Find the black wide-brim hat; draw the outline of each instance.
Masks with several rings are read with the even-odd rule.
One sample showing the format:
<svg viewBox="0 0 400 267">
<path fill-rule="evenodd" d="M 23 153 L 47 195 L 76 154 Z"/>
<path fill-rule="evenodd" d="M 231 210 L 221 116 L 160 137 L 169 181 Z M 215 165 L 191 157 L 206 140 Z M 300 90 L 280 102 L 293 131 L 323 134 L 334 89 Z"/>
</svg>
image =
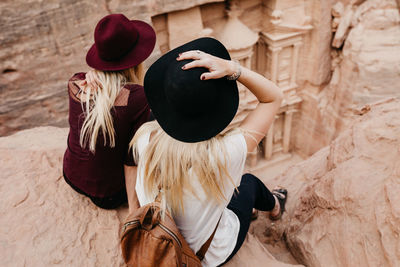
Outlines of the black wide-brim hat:
<svg viewBox="0 0 400 267">
<path fill-rule="evenodd" d="M 177 57 L 181 53 L 192 50 L 199 50 L 218 57 L 229 60 L 231 59 L 227 50 L 220 42 L 215 39 L 206 37 L 194 40 L 170 51 L 157 60 L 148 70 L 145 76 L 144 83 L 145 93 L 149 104 L 154 116 L 164 131 L 172 137 L 180 141 L 192 143 L 207 140 L 215 136 L 226 128 L 235 116 L 238 107 L 239 101 L 238 87 L 236 81 L 230 81 L 225 78 L 204 80 L 200 79 L 201 74 L 209 71 L 204 68 L 196 68 L 183 70 L 182 66 L 193 60 L 187 60 L 177 61 Z"/>
<path fill-rule="evenodd" d="M 130 20 L 122 14 L 112 14 L 106 16 L 99 21 L 95 29 L 94 37 L 95 42 L 89 50 L 86 57 L 86 61 L 89 66 L 95 69 L 105 71 L 116 71 L 130 68 L 138 65 L 149 57 L 155 46 L 156 38 L 154 29 L 148 24 L 139 20 Z"/>
</svg>

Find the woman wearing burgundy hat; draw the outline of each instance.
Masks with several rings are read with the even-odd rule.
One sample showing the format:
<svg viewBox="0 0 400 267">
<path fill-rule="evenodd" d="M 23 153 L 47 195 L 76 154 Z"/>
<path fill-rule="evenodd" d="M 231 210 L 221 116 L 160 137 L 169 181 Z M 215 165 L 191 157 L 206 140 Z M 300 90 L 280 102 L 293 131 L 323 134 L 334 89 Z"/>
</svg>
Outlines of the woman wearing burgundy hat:
<svg viewBox="0 0 400 267">
<path fill-rule="evenodd" d="M 130 20 L 121 14 L 112 14 L 101 19 L 96 26 L 94 36 L 95 42 L 88 52 L 86 58 L 86 63 L 94 69 L 87 73 L 76 73 L 68 82 L 69 102 L 69 119 L 70 129 L 68 139 L 68 146 L 64 155 L 63 168 L 65 181 L 76 191 L 89 197 L 93 203 L 102 208 L 109 209 L 115 208 L 127 201 L 125 186 L 124 165 L 125 163 L 125 172 L 130 170 L 129 165 L 133 165 L 133 161 L 127 157 L 127 150 L 129 141 L 136 131 L 149 117 L 149 109 L 141 83 L 144 75 L 142 63 L 151 53 L 155 45 L 155 33 L 152 27 L 144 22 L 136 20 Z"/>
</svg>

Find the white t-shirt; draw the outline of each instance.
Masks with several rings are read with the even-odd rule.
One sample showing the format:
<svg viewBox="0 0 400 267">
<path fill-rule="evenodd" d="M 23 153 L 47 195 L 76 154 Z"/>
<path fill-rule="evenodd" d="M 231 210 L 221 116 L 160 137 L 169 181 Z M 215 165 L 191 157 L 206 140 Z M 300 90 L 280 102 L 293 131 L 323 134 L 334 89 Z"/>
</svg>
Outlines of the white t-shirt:
<svg viewBox="0 0 400 267">
<path fill-rule="evenodd" d="M 234 192 L 234 187 L 227 178 L 225 179 L 224 194 L 225 200 L 219 204 L 215 201 L 210 201 L 199 183 L 197 176 L 194 173 L 189 175 L 188 179 L 193 183 L 193 188 L 198 189 L 197 198 L 188 192 L 184 191 L 183 196 L 184 214 L 174 216 L 175 223 L 190 247 L 196 253 L 212 234 L 220 217 L 221 219 L 216 232 L 208 250 L 202 262 L 202 266 L 216 266 L 224 262 L 232 252 L 236 244 L 240 223 L 236 215 L 230 210 L 226 208 Z M 236 186 L 239 186 L 243 172 L 247 153 L 247 146 L 243 135 L 240 133 L 225 137 L 225 142 L 227 155 L 227 169 Z M 144 171 L 139 165 L 135 189 L 141 206 L 145 205 L 154 201 L 153 199 L 146 197 L 144 190 Z M 138 139 L 138 153 L 139 159 L 149 142 L 150 132 Z"/>
</svg>

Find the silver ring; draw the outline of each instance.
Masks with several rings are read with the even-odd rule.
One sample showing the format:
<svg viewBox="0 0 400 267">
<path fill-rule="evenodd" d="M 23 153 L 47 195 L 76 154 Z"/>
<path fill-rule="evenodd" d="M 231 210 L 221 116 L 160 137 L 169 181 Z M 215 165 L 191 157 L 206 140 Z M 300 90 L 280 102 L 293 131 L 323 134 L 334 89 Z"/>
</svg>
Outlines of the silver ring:
<svg viewBox="0 0 400 267">
<path fill-rule="evenodd" d="M 201 54 L 201 51 L 200 50 L 196 50 L 197 55 L 198 54 Z"/>
</svg>

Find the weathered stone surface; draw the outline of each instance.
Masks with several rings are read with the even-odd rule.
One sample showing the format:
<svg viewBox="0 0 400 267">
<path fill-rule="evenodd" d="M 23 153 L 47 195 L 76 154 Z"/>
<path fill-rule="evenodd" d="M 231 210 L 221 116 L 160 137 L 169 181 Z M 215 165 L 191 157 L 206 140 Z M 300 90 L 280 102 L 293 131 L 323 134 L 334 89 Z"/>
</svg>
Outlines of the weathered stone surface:
<svg viewBox="0 0 400 267">
<path fill-rule="evenodd" d="M 343 50 L 343 60 L 341 64 L 341 81 L 339 85 L 344 91 L 352 96 L 352 105 L 358 106 L 390 96 L 400 96 L 400 15 L 395 0 L 389 0 L 382 1 L 374 0 L 368 0 L 358 7 L 353 18 L 354 27 L 350 31 L 345 43 Z"/>
<path fill-rule="evenodd" d="M 308 1 L 307 15 L 312 18 L 313 29 L 304 37 L 304 43 L 301 47 L 298 68 L 298 76 L 297 83 L 300 85 L 298 91 L 302 100 L 301 106 L 298 119 L 294 120 L 293 128 L 295 133 L 293 137 L 294 143 L 294 150 L 305 156 L 309 156 L 328 144 L 334 135 L 336 130 L 336 126 L 329 123 L 329 127 L 320 127 L 333 117 L 327 117 L 327 112 L 321 112 L 320 99 L 319 95 L 330 81 L 332 73 L 331 43 L 332 35 L 332 18 L 331 11 L 334 1 L 330 0 L 328 1 Z M 336 116 L 337 112 L 335 111 L 332 116 Z"/>
<path fill-rule="evenodd" d="M 330 71 L 331 60 L 330 56 L 331 28 L 331 16 L 332 0 L 327 1 L 312 1 L 312 5 L 311 9 L 307 15 L 312 18 L 313 29 L 306 38 L 302 47 L 301 59 L 299 63 L 299 78 L 314 85 L 320 85 L 329 81 L 331 72 Z"/>
<path fill-rule="evenodd" d="M 20 132 L 9 137 L 0 138 L 0 150 L 1 158 L 0 171 L 1 175 L 0 184 L 0 190 L 2 198 L 0 205 L 0 242 L 3 255 L 0 259 L 0 266 L 123 266 L 118 242 L 120 225 L 120 217 L 124 211 L 107 211 L 98 209 L 86 198 L 73 191 L 64 181 L 62 177 L 62 157 L 66 145 L 67 129 L 44 127 Z"/>
<path fill-rule="evenodd" d="M 348 5 L 345 10 L 343 16 L 340 21 L 337 28 L 334 39 L 333 38 L 332 46 L 336 48 L 340 48 L 343 44 L 344 41 L 347 36 L 354 12 L 352 5 Z"/>
<path fill-rule="evenodd" d="M 246 239 L 242 246 L 236 255 L 224 266 L 229 267 L 239 266 L 242 267 L 267 266 L 274 267 L 288 267 L 293 266 L 291 267 L 297 266 L 299 267 L 304 265 L 297 265 L 289 264 L 277 261 L 273 255 L 268 251 L 258 239 L 251 234 L 249 234 Z"/>
<path fill-rule="evenodd" d="M 279 239 L 284 236 L 290 250 L 296 259 L 310 267 L 323 266 L 400 266 L 399 248 L 400 218 L 399 200 L 400 192 L 400 119 L 400 100 L 393 99 L 365 107 L 349 129 L 345 130 L 330 146 L 324 148 L 307 160 L 290 168 L 282 175 L 268 182 L 268 186 L 280 185 L 289 189 L 289 199 L 287 205 L 287 213 L 283 218 L 282 223 L 275 224 L 269 234 Z"/>
<path fill-rule="evenodd" d="M 152 0 L 148 1 L 142 0 L 138 1 L 122 0 L 108 0 L 107 3 L 110 11 L 114 13 L 117 12 L 123 13 L 133 17 L 137 17 L 144 20 L 151 18 L 149 17 L 155 15 L 188 9 L 193 7 L 209 3 L 219 2 L 223 2 L 225 0 L 177 0 Z"/>
<path fill-rule="evenodd" d="M 64 128 L 45 127 L 22 131 L 7 137 L 0 138 L 0 193 L 2 197 L 0 204 L 0 246 L 2 253 L 0 259 L 0 266 L 5 267 L 34 266 L 124 266 L 119 244 L 119 232 L 127 214 L 127 205 L 115 211 L 102 210 L 93 205 L 89 199 L 73 191 L 64 181 L 62 177 L 62 157 L 65 149 L 68 130 Z M 277 261 L 255 237 L 249 236 L 239 253 L 227 266 L 279 266 L 286 267 L 295 265 L 285 264 Z"/>
<path fill-rule="evenodd" d="M 330 51 L 331 77 L 330 82 L 321 85 L 315 84 L 305 84 L 301 90 L 303 100 L 300 120 L 295 122 L 295 128 L 299 128 L 295 138 L 297 151 L 305 155 L 310 155 L 326 145 L 336 137 L 348 123 L 352 122 L 347 118 L 354 113 L 358 113 L 358 109 L 364 105 L 392 96 L 400 96 L 400 17 L 398 8 L 394 0 L 368 0 L 364 1 L 342 1 L 346 5 L 342 17 L 337 17 L 340 21 L 333 40 L 333 46 L 341 48 Z M 342 6 L 339 1 L 334 7 L 333 14 L 339 16 L 341 11 L 337 11 Z M 330 67 L 326 64 L 321 64 L 321 68 Z M 327 50 L 323 55 L 327 56 Z"/>
<path fill-rule="evenodd" d="M 103 15 L 107 14 L 104 5 L 89 1 L 0 1 L 0 27 L 1 31 L 0 42 L 0 136 L 21 128 L 32 127 L 39 124 L 65 124 L 67 107 L 66 81 L 75 72 L 85 70 L 85 54 L 89 46 L 93 41 L 92 33 L 96 23 Z"/>
<path fill-rule="evenodd" d="M 203 27 L 200 8 L 196 7 L 183 11 L 178 11 L 167 14 L 168 24 L 167 22 L 169 37 L 169 47 L 171 50 L 185 43 L 197 38 L 202 37 L 201 34 L 203 31 Z M 188 20 L 189 16 L 191 18 Z"/>
</svg>

